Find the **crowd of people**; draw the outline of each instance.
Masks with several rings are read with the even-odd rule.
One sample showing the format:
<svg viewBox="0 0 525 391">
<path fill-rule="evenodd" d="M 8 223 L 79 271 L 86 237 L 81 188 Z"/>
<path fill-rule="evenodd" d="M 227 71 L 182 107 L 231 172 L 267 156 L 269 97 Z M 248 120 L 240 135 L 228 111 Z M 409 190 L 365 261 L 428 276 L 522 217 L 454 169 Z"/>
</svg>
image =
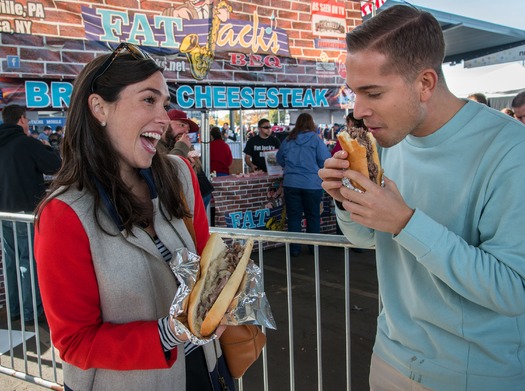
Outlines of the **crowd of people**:
<svg viewBox="0 0 525 391">
<path fill-rule="evenodd" d="M 430 13 L 396 4 L 347 33 L 347 84 L 356 93 L 354 108 L 345 116 L 345 123 L 322 128 L 315 123 L 314 112 L 301 112 L 289 133 L 264 118 L 258 121 L 256 130 L 243 147 L 244 162 L 250 172 L 268 172 L 266 155 L 272 151 L 283 170 L 283 185 L 288 231 L 301 232 L 304 218 L 307 233 L 319 233 L 323 192 L 333 197 L 339 229 L 355 246 L 375 246 L 379 287 L 382 300 L 369 376 L 371 390 L 464 390 L 521 389 L 525 383 L 525 293 L 525 247 L 520 226 L 525 214 L 521 196 L 525 188 L 525 90 L 516 95 L 509 108 L 494 111 L 485 95 L 476 93 L 463 100 L 450 93 L 443 74 L 444 38 L 438 22 Z M 177 328 L 168 312 L 179 283 L 168 265 L 174 254 L 182 247 L 200 255 L 210 235 L 206 210 L 214 191 L 213 183 L 204 172 L 193 134 L 204 132 L 196 122 L 179 109 L 170 109 L 170 92 L 160 66 L 136 46 L 122 43 L 113 53 L 93 59 L 79 74 L 73 90 L 65 129 L 44 129 L 37 138 L 31 137 L 26 107 L 11 104 L 3 107 L 0 129 L 0 211 L 37 214 L 34 227 L 2 222 L 8 308 L 11 319 L 48 321 L 54 344 L 63 359 L 64 390 L 105 389 L 214 390 L 222 383 L 235 390 L 217 340 L 196 346 Z M 348 155 L 336 140 L 341 129 L 359 127 L 375 135 L 385 180 L 379 185 L 349 168 Z M 218 176 L 229 176 L 233 158 L 228 142 L 237 140 L 237 133 L 226 124 L 210 127 L 210 170 Z M 292 243 L 291 256 L 299 256 L 302 248 Z M 359 182 L 364 191 L 345 185 L 350 181 Z M 54 178 L 48 187 L 44 174 Z M 28 246 L 34 240 L 34 254 Z"/>
</svg>

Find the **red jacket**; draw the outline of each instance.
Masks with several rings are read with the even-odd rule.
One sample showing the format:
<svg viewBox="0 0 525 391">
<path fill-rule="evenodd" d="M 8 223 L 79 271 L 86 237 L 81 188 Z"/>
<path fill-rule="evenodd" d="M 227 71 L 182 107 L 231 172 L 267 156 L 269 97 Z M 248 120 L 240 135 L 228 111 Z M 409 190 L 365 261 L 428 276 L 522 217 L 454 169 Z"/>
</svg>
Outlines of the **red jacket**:
<svg viewBox="0 0 525 391">
<path fill-rule="evenodd" d="M 39 218 L 39 224 L 35 234 L 35 254 L 42 297 L 48 322 L 53 332 L 53 342 L 60 352 L 63 360 L 79 368 L 104 368 L 116 370 L 131 370 L 161 368 L 171 368 L 177 356 L 176 349 L 167 362 L 160 343 L 157 320 L 140 320 L 119 324 L 103 322 L 100 304 L 101 299 L 95 270 L 90 250 L 90 242 L 81 221 L 73 209 L 61 200 L 53 199 L 43 209 Z M 208 223 L 196 176 L 190 166 L 191 179 L 194 191 L 194 226 L 197 240 L 196 247 L 200 255 L 209 237 Z M 165 308 L 168 315 L 169 308 Z"/>
<path fill-rule="evenodd" d="M 229 174 L 229 167 L 232 163 L 233 159 L 231 150 L 227 143 L 220 139 L 216 139 L 218 140 L 213 140 L 210 144 L 210 171 L 214 171 L 218 174 L 221 173 L 225 174 Z"/>
</svg>

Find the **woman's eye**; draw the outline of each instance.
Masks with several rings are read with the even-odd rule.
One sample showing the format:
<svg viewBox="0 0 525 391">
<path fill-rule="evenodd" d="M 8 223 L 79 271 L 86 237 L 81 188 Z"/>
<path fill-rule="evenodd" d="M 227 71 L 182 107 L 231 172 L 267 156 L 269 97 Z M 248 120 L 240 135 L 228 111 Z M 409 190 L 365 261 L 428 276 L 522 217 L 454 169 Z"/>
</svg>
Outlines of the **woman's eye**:
<svg viewBox="0 0 525 391">
<path fill-rule="evenodd" d="M 155 98 L 152 96 L 145 98 L 145 102 L 152 104 L 155 103 Z"/>
</svg>

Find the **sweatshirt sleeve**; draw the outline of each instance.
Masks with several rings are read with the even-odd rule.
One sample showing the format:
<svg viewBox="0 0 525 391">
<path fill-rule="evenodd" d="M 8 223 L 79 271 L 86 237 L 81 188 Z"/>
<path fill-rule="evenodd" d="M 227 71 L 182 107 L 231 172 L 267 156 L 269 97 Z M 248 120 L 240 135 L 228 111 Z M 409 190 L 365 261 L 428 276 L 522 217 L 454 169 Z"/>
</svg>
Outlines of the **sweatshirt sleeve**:
<svg viewBox="0 0 525 391">
<path fill-rule="evenodd" d="M 461 296 L 481 306 L 506 316 L 517 316 L 525 314 L 525 264 L 524 260 L 525 248 L 525 241 L 523 237 L 523 223 L 525 219 L 525 209 L 523 205 L 523 194 L 525 190 L 525 176 L 523 170 L 525 142 L 520 146 L 517 142 L 499 162 L 493 162 L 498 167 L 485 177 L 486 189 L 478 193 L 483 195 L 472 209 L 480 212 L 471 216 L 472 223 L 465 224 L 461 233 L 455 233 L 433 219 L 417 208 L 408 224 L 394 240 L 415 256 L 416 260 Z"/>
<path fill-rule="evenodd" d="M 279 165 L 283 167 L 285 166 L 285 157 L 284 155 L 286 147 L 286 142 L 287 141 L 283 142 L 281 146 L 278 150 L 276 154 L 276 159 Z"/>
<path fill-rule="evenodd" d="M 326 160 L 331 157 L 330 151 L 329 150 L 325 143 L 316 136 L 319 139 L 318 143 L 317 162 L 319 167 L 322 168 L 324 165 L 325 160 Z"/>
<path fill-rule="evenodd" d="M 52 335 L 53 342 L 63 360 L 82 369 L 99 368 L 118 370 L 159 369 L 172 367 L 178 353 L 174 349 L 171 360 L 167 360 L 160 342 L 157 320 L 132 322 L 123 324 L 115 324 L 102 321 L 98 286 L 90 251 L 89 240 L 77 215 L 70 207 L 61 201 L 55 199 L 50 201 L 41 212 L 35 232 L 35 255 L 43 304 Z"/>
<path fill-rule="evenodd" d="M 371 247 L 375 245 L 375 231 L 352 221 L 349 211 L 339 209 L 337 206 L 335 208 L 337 220 L 340 228 L 342 232 L 349 241 L 353 244 L 360 247 L 366 248 Z"/>
</svg>

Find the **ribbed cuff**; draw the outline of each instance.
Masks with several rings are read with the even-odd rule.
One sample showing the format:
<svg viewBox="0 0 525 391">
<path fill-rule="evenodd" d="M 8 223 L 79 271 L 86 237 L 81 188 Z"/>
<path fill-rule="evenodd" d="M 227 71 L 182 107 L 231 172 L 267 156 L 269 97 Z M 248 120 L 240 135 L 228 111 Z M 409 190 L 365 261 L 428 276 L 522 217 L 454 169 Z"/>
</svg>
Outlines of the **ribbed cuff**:
<svg viewBox="0 0 525 391">
<path fill-rule="evenodd" d="M 159 319 L 158 320 L 158 327 L 160 339 L 163 349 L 166 352 L 170 351 L 178 345 L 183 343 L 173 332 L 170 327 L 169 322 L 169 316 Z"/>
</svg>

